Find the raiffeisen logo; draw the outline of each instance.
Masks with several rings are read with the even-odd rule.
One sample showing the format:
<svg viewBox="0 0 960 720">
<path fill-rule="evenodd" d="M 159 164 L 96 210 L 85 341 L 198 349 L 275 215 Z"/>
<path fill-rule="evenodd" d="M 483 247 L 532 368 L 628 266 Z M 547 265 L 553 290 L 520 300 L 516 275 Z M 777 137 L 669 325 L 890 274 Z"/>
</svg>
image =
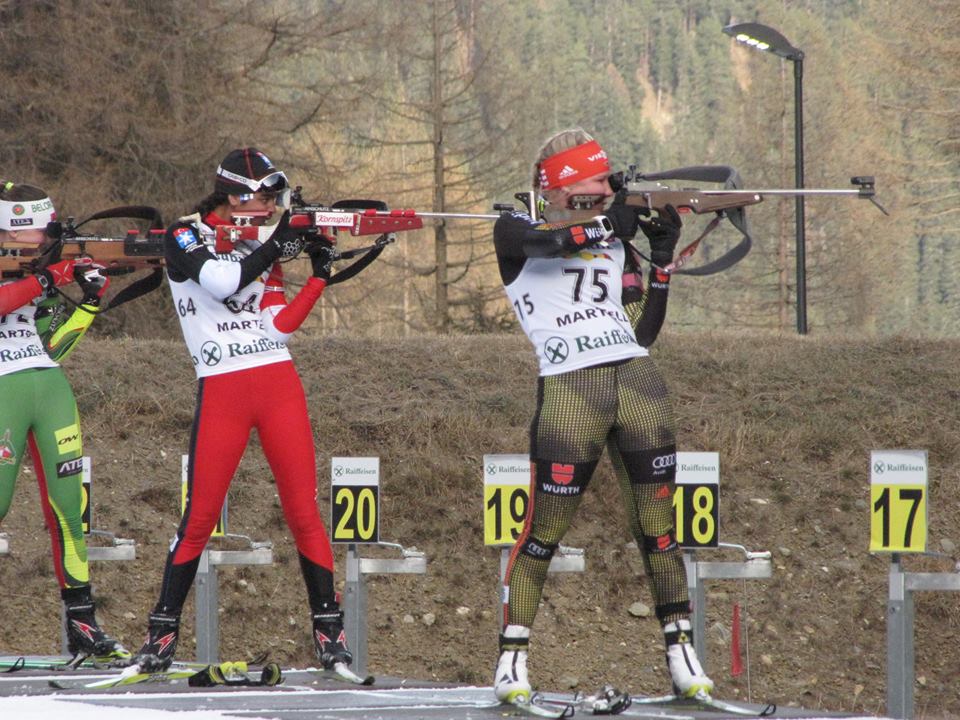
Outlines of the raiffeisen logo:
<svg viewBox="0 0 960 720">
<path fill-rule="evenodd" d="M 886 463 L 882 467 L 877 469 L 878 474 L 885 471 L 896 472 L 923 472 L 926 470 L 925 466 L 907 463 L 893 464 Z"/>
<path fill-rule="evenodd" d="M 690 464 L 681 462 L 679 466 L 680 470 L 684 472 L 710 472 L 714 473 L 718 472 L 718 467 L 714 465 L 706 465 L 698 463 L 690 463 Z"/>
</svg>

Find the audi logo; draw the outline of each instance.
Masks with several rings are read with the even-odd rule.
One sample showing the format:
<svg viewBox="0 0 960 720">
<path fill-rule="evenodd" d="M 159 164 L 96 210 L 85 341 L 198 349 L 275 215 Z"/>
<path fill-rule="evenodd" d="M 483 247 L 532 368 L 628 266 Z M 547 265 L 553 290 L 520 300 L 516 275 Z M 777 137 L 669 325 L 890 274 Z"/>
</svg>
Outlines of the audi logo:
<svg viewBox="0 0 960 720">
<path fill-rule="evenodd" d="M 663 469 L 673 467 L 676 462 L 676 453 L 664 456 L 658 456 L 654 458 L 652 464 L 654 469 Z"/>
</svg>

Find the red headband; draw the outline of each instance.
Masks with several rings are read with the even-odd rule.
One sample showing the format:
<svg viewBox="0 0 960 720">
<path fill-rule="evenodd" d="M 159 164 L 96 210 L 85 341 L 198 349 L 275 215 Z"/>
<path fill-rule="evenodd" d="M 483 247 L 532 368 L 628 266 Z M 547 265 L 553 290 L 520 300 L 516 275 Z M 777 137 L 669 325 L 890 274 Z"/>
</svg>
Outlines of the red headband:
<svg viewBox="0 0 960 720">
<path fill-rule="evenodd" d="M 567 186 L 600 173 L 610 171 L 610 165 L 606 153 L 596 140 L 591 141 L 560 152 L 541 161 L 539 168 L 540 187 L 544 190 Z"/>
</svg>

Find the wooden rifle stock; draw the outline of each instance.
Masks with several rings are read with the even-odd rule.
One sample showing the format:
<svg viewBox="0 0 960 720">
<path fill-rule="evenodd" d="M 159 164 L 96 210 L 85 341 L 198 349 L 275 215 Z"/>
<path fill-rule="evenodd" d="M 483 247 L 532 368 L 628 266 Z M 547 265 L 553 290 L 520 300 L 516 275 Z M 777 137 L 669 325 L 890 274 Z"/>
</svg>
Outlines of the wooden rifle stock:
<svg viewBox="0 0 960 720">
<path fill-rule="evenodd" d="M 764 189 L 727 189 L 671 188 L 653 180 L 626 180 L 621 188 L 625 204 L 650 210 L 662 210 L 668 205 L 674 206 L 679 212 L 700 214 L 725 211 L 757 204 L 763 201 L 765 196 L 851 196 L 869 200 L 885 214 L 889 214 L 876 200 L 874 176 L 856 176 L 851 178 L 851 182 L 857 188 L 845 189 L 830 188 Z"/>
<path fill-rule="evenodd" d="M 672 205 L 678 212 L 700 214 L 723 211 L 744 207 L 762 202 L 764 197 L 759 193 L 751 191 L 744 192 L 734 191 L 705 191 L 697 189 L 673 189 L 656 182 L 628 183 L 624 196 L 626 205 L 654 210 L 664 209 L 668 205 Z"/>
<path fill-rule="evenodd" d="M 125 237 L 111 237 L 92 235 L 75 235 L 55 242 L 60 244 L 59 259 L 66 260 L 90 256 L 96 263 L 106 267 L 106 275 L 122 275 L 139 269 L 158 267 L 163 264 L 164 252 L 164 231 L 156 228 L 143 235 L 135 230 L 129 231 Z M 15 277 L 35 272 L 45 266 L 52 254 L 47 247 L 28 246 L 21 244 L 9 244 L 0 249 L 0 277 Z"/>
</svg>

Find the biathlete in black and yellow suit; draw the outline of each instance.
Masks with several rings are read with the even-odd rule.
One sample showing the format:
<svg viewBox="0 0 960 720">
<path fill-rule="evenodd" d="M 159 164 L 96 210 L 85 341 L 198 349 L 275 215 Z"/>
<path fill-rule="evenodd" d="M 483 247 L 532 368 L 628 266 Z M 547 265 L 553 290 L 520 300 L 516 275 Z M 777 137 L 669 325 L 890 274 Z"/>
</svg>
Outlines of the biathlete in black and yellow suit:
<svg viewBox="0 0 960 720">
<path fill-rule="evenodd" d="M 713 683 L 704 673 L 693 650 L 687 585 L 680 547 L 676 543 L 672 502 L 675 474 L 675 419 L 668 390 L 648 351 L 664 321 L 670 276 L 658 269 L 671 262 L 682 222 L 672 206 L 651 219 L 641 220 L 636 209 L 615 201 L 604 210 L 614 193 L 609 183 L 610 167 L 605 151 L 580 128 L 557 133 L 546 142 L 536 163 L 534 184 L 545 200 L 544 220 L 536 221 L 524 213 L 503 214 L 494 227 L 494 241 L 502 282 L 522 326 L 534 346 L 540 363 L 536 412 L 531 425 L 530 450 L 532 473 L 531 500 L 522 532 L 513 549 L 503 588 L 505 609 L 494 692 L 502 702 L 521 702 L 531 694 L 526 665 L 529 637 L 552 556 L 566 533 L 606 445 L 616 470 L 630 529 L 641 551 L 664 636 L 672 682 L 679 693 L 688 696 L 713 690 Z M 641 227 L 649 239 L 654 267 L 645 291 L 640 280 L 639 255 L 620 240 L 632 238 Z"/>
<path fill-rule="evenodd" d="M 28 447 L 40 487 L 40 499 L 53 547 L 54 568 L 64 604 L 69 649 L 78 660 L 89 655 L 102 662 L 128 659 L 130 655 L 120 643 L 106 635 L 97 623 L 91 591 L 87 549 L 82 529 L 82 442 L 77 406 L 73 391 L 58 363 L 70 353 L 94 319 L 108 279 L 88 260 L 68 260 L 52 264 L 35 274 L 0 284 L 0 521 L 6 516 L 10 506 L 16 479 L 25 451 Z M 0 189 L 0 246 L 37 246 L 50 241 L 46 234 L 47 224 L 55 220 L 55 208 L 45 192 L 31 185 L 5 183 Z M 82 303 L 70 314 L 56 288 L 76 281 L 84 293 Z"/>
</svg>

